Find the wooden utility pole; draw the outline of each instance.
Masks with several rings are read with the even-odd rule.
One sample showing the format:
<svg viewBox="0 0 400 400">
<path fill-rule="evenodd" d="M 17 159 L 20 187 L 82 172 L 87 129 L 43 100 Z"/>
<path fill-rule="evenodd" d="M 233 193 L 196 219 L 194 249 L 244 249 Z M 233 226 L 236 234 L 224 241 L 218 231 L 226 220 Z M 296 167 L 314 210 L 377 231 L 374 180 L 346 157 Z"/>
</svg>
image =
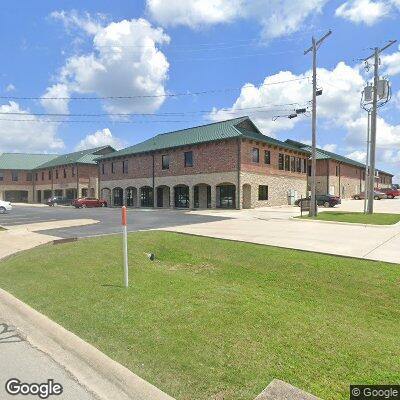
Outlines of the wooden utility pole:
<svg viewBox="0 0 400 400">
<path fill-rule="evenodd" d="M 316 188 L 316 130 L 317 112 L 316 114 L 317 102 L 316 98 L 317 96 L 317 52 L 319 48 L 322 43 L 333 31 L 330 31 L 317 41 L 313 36 L 312 39 L 312 46 L 304 52 L 304 55 L 308 54 L 311 50 L 313 53 L 313 77 L 312 81 L 313 85 L 312 106 L 312 149 L 311 172 L 311 199 L 309 215 L 313 217 L 317 216 Z"/>
</svg>

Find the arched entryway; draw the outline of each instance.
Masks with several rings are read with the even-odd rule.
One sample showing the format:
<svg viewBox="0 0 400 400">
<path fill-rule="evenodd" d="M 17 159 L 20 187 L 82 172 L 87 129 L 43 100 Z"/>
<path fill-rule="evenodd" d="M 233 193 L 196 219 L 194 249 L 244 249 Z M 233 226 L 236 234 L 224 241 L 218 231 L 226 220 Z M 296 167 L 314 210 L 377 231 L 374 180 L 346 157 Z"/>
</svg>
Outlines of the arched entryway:
<svg viewBox="0 0 400 400">
<path fill-rule="evenodd" d="M 211 186 L 207 184 L 199 183 L 201 184 L 196 184 L 194 187 L 194 208 L 211 208 Z"/>
<path fill-rule="evenodd" d="M 177 208 L 189 208 L 190 199 L 189 188 L 187 185 L 178 185 L 174 187 L 174 207 Z"/>
<path fill-rule="evenodd" d="M 129 187 L 125 189 L 126 201 L 126 206 L 129 207 L 136 207 L 137 205 L 137 189 L 134 187 Z"/>
<path fill-rule="evenodd" d="M 153 192 L 153 188 L 148 186 L 145 186 L 140 188 L 140 206 L 143 207 L 153 207 L 154 205 L 154 199 Z"/>
<path fill-rule="evenodd" d="M 156 188 L 156 207 L 163 208 L 169 208 L 170 206 L 170 190 L 169 186 L 163 185 L 161 185 Z"/>
<path fill-rule="evenodd" d="M 111 190 L 108 188 L 102 188 L 101 191 L 101 199 L 106 201 L 108 206 L 109 205 L 111 204 Z"/>
<path fill-rule="evenodd" d="M 113 206 L 122 206 L 123 204 L 123 189 L 119 187 L 117 187 L 113 189 Z"/>
<path fill-rule="evenodd" d="M 249 184 L 244 184 L 242 188 L 243 197 L 242 202 L 242 206 L 244 209 L 248 209 L 251 208 L 251 185 Z"/>
<path fill-rule="evenodd" d="M 216 207 L 219 208 L 225 208 L 232 209 L 236 208 L 236 187 L 234 184 L 230 183 L 222 183 L 216 186 Z"/>
</svg>

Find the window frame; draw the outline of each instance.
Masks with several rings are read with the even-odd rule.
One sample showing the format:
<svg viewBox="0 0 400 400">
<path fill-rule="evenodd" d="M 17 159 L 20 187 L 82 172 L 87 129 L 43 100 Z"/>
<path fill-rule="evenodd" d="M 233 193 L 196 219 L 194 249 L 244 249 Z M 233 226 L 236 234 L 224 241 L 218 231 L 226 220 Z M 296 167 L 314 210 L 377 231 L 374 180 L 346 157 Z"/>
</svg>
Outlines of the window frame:
<svg viewBox="0 0 400 400">
<path fill-rule="evenodd" d="M 122 170 L 123 174 L 128 174 L 128 160 L 123 160 L 122 163 Z"/>
<path fill-rule="evenodd" d="M 268 185 L 259 185 L 258 190 L 258 200 L 261 201 L 265 201 L 269 200 L 269 189 Z"/>
<path fill-rule="evenodd" d="M 194 162 L 193 161 L 193 151 L 192 150 L 184 152 L 184 166 L 187 167 L 193 167 Z M 188 160 L 189 154 L 190 156 L 190 160 Z M 191 162 L 188 162 L 189 161 Z"/>
<path fill-rule="evenodd" d="M 284 155 L 283 153 L 279 153 L 278 156 L 278 170 L 284 171 L 285 163 Z"/>
<path fill-rule="evenodd" d="M 251 153 L 251 157 L 252 163 L 257 163 L 258 165 L 259 161 L 260 157 L 259 158 L 260 152 L 258 147 L 253 147 Z"/>
<path fill-rule="evenodd" d="M 170 166 L 170 159 L 169 154 L 163 154 L 161 158 L 161 164 L 162 170 L 169 170 Z"/>
<path fill-rule="evenodd" d="M 12 170 L 11 172 L 11 176 L 12 182 L 18 182 L 18 171 L 16 170 Z"/>
<path fill-rule="evenodd" d="M 264 164 L 269 165 L 271 164 L 271 151 L 269 150 L 264 150 Z"/>
</svg>

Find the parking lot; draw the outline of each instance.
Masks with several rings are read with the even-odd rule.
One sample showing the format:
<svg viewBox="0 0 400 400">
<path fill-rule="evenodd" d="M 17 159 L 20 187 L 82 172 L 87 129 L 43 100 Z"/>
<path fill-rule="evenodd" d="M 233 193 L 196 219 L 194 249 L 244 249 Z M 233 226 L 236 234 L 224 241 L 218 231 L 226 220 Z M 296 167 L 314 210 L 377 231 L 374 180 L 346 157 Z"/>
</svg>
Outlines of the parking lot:
<svg viewBox="0 0 400 400">
<path fill-rule="evenodd" d="M 100 222 L 92 225 L 48 230 L 40 232 L 47 234 L 63 238 L 78 237 L 86 237 L 106 234 L 121 233 L 121 209 L 117 208 L 96 208 L 76 209 L 72 207 L 62 206 L 53 207 L 43 206 L 14 205 L 12 212 L 0 215 L 0 223 L 3 227 L 54 221 L 82 219 L 92 219 Z M 127 214 L 128 216 L 128 230 L 133 231 L 151 229 L 158 229 L 166 227 L 219 221 L 230 217 L 219 215 L 200 215 L 194 214 L 181 210 L 166 210 L 130 209 Z"/>
</svg>

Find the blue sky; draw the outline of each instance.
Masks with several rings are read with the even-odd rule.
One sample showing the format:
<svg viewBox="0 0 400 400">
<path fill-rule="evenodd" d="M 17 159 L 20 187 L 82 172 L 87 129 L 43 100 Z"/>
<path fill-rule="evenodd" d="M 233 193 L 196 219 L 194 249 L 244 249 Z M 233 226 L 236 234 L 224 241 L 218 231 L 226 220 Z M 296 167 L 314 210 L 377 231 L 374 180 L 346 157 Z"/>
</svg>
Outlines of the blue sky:
<svg viewBox="0 0 400 400">
<path fill-rule="evenodd" d="M 324 93 L 318 100 L 318 144 L 330 150 L 362 160 L 365 155 L 366 113 L 359 108 L 360 91 L 368 77 L 359 59 L 371 53 L 371 47 L 384 45 L 388 39 L 397 39 L 400 10 L 400 0 L 309 0 L 305 1 L 291 0 L 190 0 L 172 3 L 164 0 L 126 1 L 52 1 L 28 2 L 20 0 L 1 5 L 0 23 L 2 64 L 0 75 L 0 151 L 64 152 L 99 144 L 109 143 L 119 147 L 134 144 L 155 134 L 246 114 L 250 116 L 264 133 L 282 139 L 310 140 L 310 117 L 302 117 L 292 121 L 284 117 L 272 122 L 273 115 L 288 114 L 297 105 L 306 105 L 311 96 L 311 56 L 302 53 L 310 44 L 312 35 L 321 36 L 330 28 L 333 32 L 320 49 L 318 56 L 319 84 Z M 400 176 L 400 51 L 397 43 L 386 51 L 382 58 L 381 72 L 391 79 L 393 96 L 391 102 L 379 111 L 378 132 L 378 166 Z M 134 96 L 123 100 L 75 100 L 76 97 L 109 97 L 113 96 Z M 33 115 L 48 113 L 60 116 Z M 144 116 L 132 115 L 139 113 L 151 114 Z M 61 97 L 65 100 L 52 100 Z"/>
</svg>

